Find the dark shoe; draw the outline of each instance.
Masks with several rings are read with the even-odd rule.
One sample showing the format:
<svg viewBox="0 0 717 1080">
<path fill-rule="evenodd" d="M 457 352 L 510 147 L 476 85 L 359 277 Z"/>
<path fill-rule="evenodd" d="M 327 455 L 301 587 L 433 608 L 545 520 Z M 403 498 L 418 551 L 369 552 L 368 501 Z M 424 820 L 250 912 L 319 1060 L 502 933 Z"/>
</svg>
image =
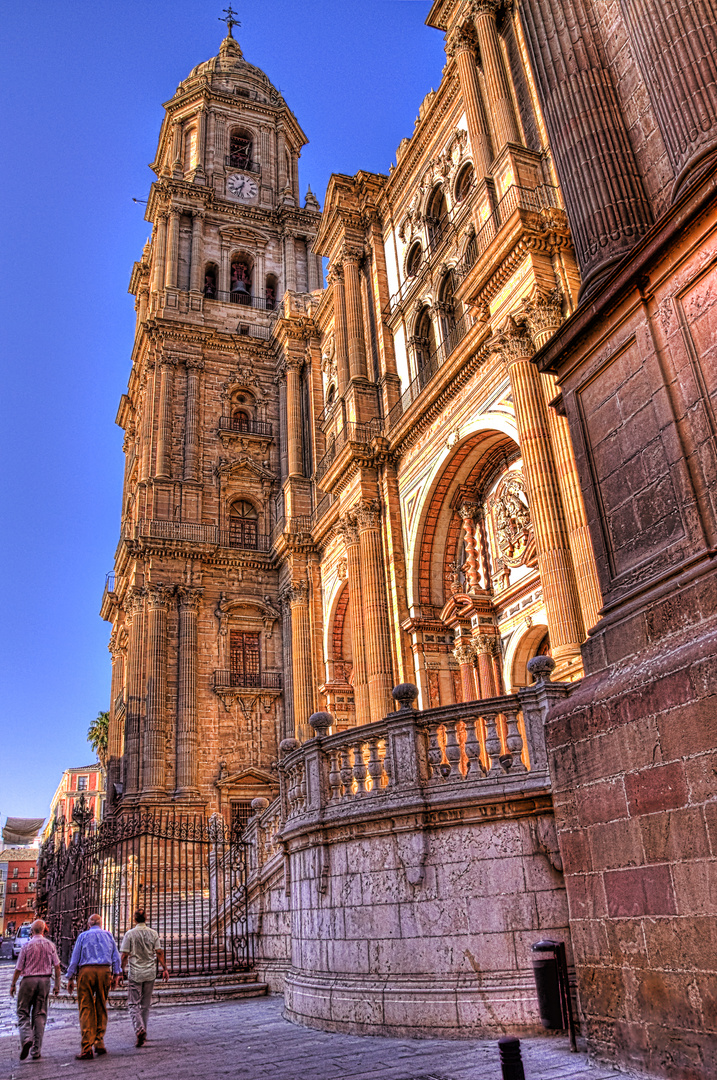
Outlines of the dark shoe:
<svg viewBox="0 0 717 1080">
<path fill-rule="evenodd" d="M 19 1057 L 20 1057 L 20 1060 L 25 1060 L 29 1053 L 32 1046 L 32 1039 L 22 1044 L 22 1045 Z"/>
<path fill-rule="evenodd" d="M 145 1030 L 142 1030 L 137 1033 L 136 1046 L 139 1047 L 143 1046 L 145 1042 L 147 1034 Z"/>
<path fill-rule="evenodd" d="M 38 1060 L 42 1057 L 40 1053 L 34 1054 L 34 1052 L 31 1056 L 32 1060 Z"/>
<path fill-rule="evenodd" d="M 103 1046 L 95 1046 L 94 1050 L 95 1056 L 102 1056 L 107 1054 L 107 1049 Z"/>
<path fill-rule="evenodd" d="M 77 1060 L 90 1060 L 94 1058 L 94 1054 L 91 1048 L 89 1051 L 75 1055 Z"/>
</svg>

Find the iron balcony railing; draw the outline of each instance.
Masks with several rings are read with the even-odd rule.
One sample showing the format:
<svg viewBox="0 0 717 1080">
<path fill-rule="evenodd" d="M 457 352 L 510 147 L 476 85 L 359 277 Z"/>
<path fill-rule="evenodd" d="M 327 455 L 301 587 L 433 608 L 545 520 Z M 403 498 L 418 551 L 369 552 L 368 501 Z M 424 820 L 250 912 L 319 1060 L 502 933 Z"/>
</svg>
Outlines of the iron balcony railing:
<svg viewBox="0 0 717 1080">
<path fill-rule="evenodd" d="M 340 450 L 349 442 L 370 444 L 374 437 L 383 435 L 382 422 L 377 419 L 364 423 L 349 422 L 331 439 L 325 454 L 316 467 L 315 480 L 319 481 L 327 472 Z"/>
<path fill-rule="evenodd" d="M 239 291 L 233 291 L 229 292 L 222 290 L 215 290 L 211 296 L 205 291 L 204 295 L 205 299 L 214 300 L 221 302 L 227 302 L 241 306 L 249 307 L 261 310 L 273 311 L 277 306 L 277 300 L 252 295 L 247 292 Z"/>
<path fill-rule="evenodd" d="M 312 522 L 312 518 L 307 515 L 298 515 L 287 517 L 283 514 L 276 522 L 272 531 L 272 544 L 276 541 L 281 534 L 287 533 L 293 536 L 304 534 L 310 534 Z"/>
<path fill-rule="evenodd" d="M 430 353 L 419 367 L 418 373 L 390 411 L 388 417 L 388 427 L 389 431 L 398 422 L 403 414 L 434 377 L 439 369 L 457 347 L 473 324 L 473 318 L 466 312 L 449 330 L 444 340 Z"/>
<path fill-rule="evenodd" d="M 480 229 L 469 243 L 462 261 L 456 269 L 458 279 L 462 280 L 494 240 L 501 228 L 512 214 L 517 210 L 538 212 L 545 208 L 560 208 L 557 189 L 550 185 L 542 185 L 534 190 L 514 185 L 508 188 Z"/>
<path fill-rule="evenodd" d="M 332 493 L 325 493 L 314 508 L 311 517 L 311 528 L 315 527 L 328 511 L 335 501 L 337 501 L 337 496 Z"/>
<path fill-rule="evenodd" d="M 115 592 L 116 576 L 114 572 L 109 572 L 106 576 L 105 583 L 104 594 L 111 593 Z"/>
<path fill-rule="evenodd" d="M 280 672 L 265 671 L 257 673 L 245 673 L 225 669 L 214 671 L 213 682 L 214 689 L 244 688 L 275 689 L 282 689 L 282 676 Z"/>
<path fill-rule="evenodd" d="M 252 421 L 242 420 L 222 416 L 219 421 L 219 426 L 220 430 L 230 431 L 248 434 L 259 435 L 271 437 L 273 432 L 271 424 L 259 421 Z"/>
<path fill-rule="evenodd" d="M 225 155 L 225 167 L 240 169 L 258 174 L 261 174 L 261 166 L 258 162 L 251 160 L 248 156 L 236 154 Z"/>
<path fill-rule="evenodd" d="M 203 543 L 226 548 L 267 552 L 270 547 L 270 538 L 262 533 L 250 538 L 238 534 L 232 529 L 220 529 L 218 526 L 192 522 L 153 520 L 140 521 L 134 528 L 134 538 L 150 538 L 192 543 Z"/>
</svg>

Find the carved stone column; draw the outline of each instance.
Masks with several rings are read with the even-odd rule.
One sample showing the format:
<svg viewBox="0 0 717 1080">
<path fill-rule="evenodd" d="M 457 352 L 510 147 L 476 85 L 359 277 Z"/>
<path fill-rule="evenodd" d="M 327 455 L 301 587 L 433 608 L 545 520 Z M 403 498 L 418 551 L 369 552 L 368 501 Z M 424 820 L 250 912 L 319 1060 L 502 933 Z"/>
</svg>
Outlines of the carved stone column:
<svg viewBox="0 0 717 1080">
<path fill-rule="evenodd" d="M 187 376 L 185 412 L 184 459 L 183 479 L 187 481 L 199 482 L 200 447 L 200 384 L 201 372 L 204 366 L 204 361 L 200 359 L 188 359 L 186 363 Z"/>
<path fill-rule="evenodd" d="M 165 283 L 168 288 L 176 288 L 178 279 L 179 229 L 179 223 L 180 217 L 178 209 L 172 209 L 169 214 L 169 224 L 167 246 L 166 271 Z"/>
<path fill-rule="evenodd" d="M 231 284 L 230 279 L 229 248 L 224 244 L 222 244 L 220 255 L 219 289 L 224 295 L 225 300 L 228 296 Z"/>
<path fill-rule="evenodd" d="M 520 7 L 552 149 L 570 220 L 571 230 L 583 279 L 582 293 L 589 294 L 612 264 L 619 260 L 649 228 L 652 218 L 609 70 L 583 0 L 561 0 L 560 5 L 546 0 L 522 0 Z"/>
<path fill-rule="evenodd" d="M 190 271 L 190 290 L 194 292 L 202 292 L 204 284 L 203 279 L 203 232 L 204 210 L 197 209 L 192 212 L 191 262 Z"/>
<path fill-rule="evenodd" d="M 490 167 L 494 156 L 492 151 L 490 131 L 482 99 L 474 55 L 474 42 L 464 30 L 457 28 L 451 35 L 446 44 L 446 52 L 449 57 L 455 57 L 457 66 L 462 99 L 466 112 L 468 131 L 474 161 L 475 175 L 479 179 L 490 175 Z"/>
<path fill-rule="evenodd" d="M 558 394 L 558 388 L 553 375 L 543 372 L 540 377 L 547 409 L 547 415 L 557 474 L 585 631 L 597 624 L 602 599 L 592 545 L 572 445 L 567 418 L 558 414 L 549 404 Z M 542 347 L 557 330 L 562 322 L 560 295 L 557 290 L 549 295 L 538 295 L 523 304 L 526 323 L 536 350 Z"/>
<path fill-rule="evenodd" d="M 157 229 L 153 246 L 154 261 L 153 272 L 153 280 L 152 287 L 155 292 L 159 291 L 164 287 L 165 279 L 165 264 L 167 240 L 167 221 L 168 215 L 167 211 L 159 211 L 157 218 Z"/>
<path fill-rule="evenodd" d="M 130 593 L 127 603 L 126 622 L 128 633 L 127 664 L 127 694 L 125 728 L 124 767 L 124 795 L 135 795 L 139 792 L 141 741 L 141 725 L 144 700 L 143 685 L 144 617 L 144 592 L 137 590 Z"/>
<path fill-rule="evenodd" d="M 141 417 L 140 468 L 140 481 L 145 481 L 149 478 L 151 469 L 151 454 L 153 423 L 154 403 L 155 364 L 153 360 L 148 359 L 142 378 L 141 405 L 142 412 Z"/>
<path fill-rule="evenodd" d="M 142 750 L 143 771 L 142 782 L 142 794 L 164 794 L 166 789 L 166 706 L 167 684 L 167 618 L 173 587 L 165 584 L 148 587 L 147 616 L 147 680 L 146 717 Z"/>
<path fill-rule="evenodd" d="M 530 497 L 530 508 L 535 533 L 538 564 L 544 596 L 552 653 L 556 660 L 567 659 L 578 656 L 584 635 L 570 548 L 565 525 L 550 437 L 548 417 L 539 373 L 530 360 L 534 348 L 528 335 L 514 325 L 499 336 L 498 349 L 507 365 L 515 408 L 521 449 Z"/>
<path fill-rule="evenodd" d="M 198 751 L 199 747 L 197 709 L 197 630 L 198 612 L 203 589 L 183 586 L 178 589 L 179 609 L 179 666 L 176 744 L 176 785 L 177 793 L 184 796 L 198 795 Z"/>
<path fill-rule="evenodd" d="M 180 122 L 175 121 L 172 130 L 172 168 L 173 172 L 181 174 L 183 165 L 181 153 L 182 141 L 182 126 Z"/>
<path fill-rule="evenodd" d="M 173 401 L 172 394 L 174 359 L 164 356 L 160 361 L 159 418 L 156 464 L 156 477 L 161 478 L 169 478 L 171 474 L 172 407 Z"/>
<path fill-rule="evenodd" d="M 345 288 L 348 352 L 350 378 L 367 378 L 367 373 L 359 272 L 359 252 L 348 248 L 343 258 Z"/>
<path fill-rule="evenodd" d="M 288 592 L 288 598 L 291 610 L 292 666 L 295 737 L 305 739 L 312 735 L 308 726 L 309 717 L 313 712 L 313 680 L 311 658 L 311 641 L 309 611 L 308 582 L 304 579 L 292 582 Z"/>
<path fill-rule="evenodd" d="M 307 240 L 307 283 L 308 291 L 311 292 L 320 288 L 317 259 L 310 247 Z"/>
<path fill-rule="evenodd" d="M 362 596 L 364 616 L 367 675 L 371 721 L 377 721 L 393 711 L 392 689 L 393 685 L 392 659 L 386 588 L 383 570 L 384 563 L 382 550 L 378 501 L 361 503 L 356 509 L 355 514 L 358 527 L 361 565 Z"/>
<path fill-rule="evenodd" d="M 287 431 L 288 463 L 289 475 L 303 475 L 303 433 L 301 411 L 300 378 L 303 365 L 303 357 L 294 354 L 287 357 L 286 361 Z"/>
<path fill-rule="evenodd" d="M 459 665 L 460 672 L 463 701 L 475 700 L 478 696 L 476 692 L 475 671 L 474 663 L 475 659 L 475 651 L 472 644 L 465 641 L 460 641 L 453 650 L 453 654 Z"/>
<path fill-rule="evenodd" d="M 343 394 L 350 379 L 346 319 L 345 297 L 342 265 L 332 262 L 329 272 L 329 284 L 332 288 L 333 296 L 334 319 L 338 390 L 339 395 Z"/>
<path fill-rule="evenodd" d="M 621 0 L 621 7 L 630 38 L 630 46 L 644 79 L 676 178 L 673 196 L 677 195 L 696 168 L 717 152 L 717 3 L 713 0 L 700 0 L 688 3 L 677 0 Z"/>
<path fill-rule="evenodd" d="M 480 554 L 476 541 L 476 523 L 478 515 L 478 508 L 475 503 L 467 502 L 459 506 L 458 513 L 462 520 L 464 532 L 464 540 L 466 552 L 468 592 L 474 592 L 482 588 L 483 584 L 481 579 Z"/>
<path fill-rule="evenodd" d="M 285 290 L 296 291 L 296 259 L 294 239 L 293 235 L 286 233 L 284 239 L 285 271 Z"/>
<path fill-rule="evenodd" d="M 117 716 L 117 699 L 123 692 L 124 685 L 126 649 L 119 646 L 117 642 L 117 627 L 112 632 L 108 646 L 112 659 L 110 718 L 108 729 L 107 762 L 107 797 L 109 802 L 114 801 L 115 785 L 121 782 L 121 766 L 123 750 L 126 709 Z"/>
<path fill-rule="evenodd" d="M 481 61 L 487 90 L 489 115 L 493 125 L 495 151 L 497 155 L 507 143 L 521 144 L 522 141 L 514 110 L 509 78 L 505 65 L 496 23 L 496 13 L 498 6 L 498 0 L 472 0 L 471 9 L 480 48 Z"/>
<path fill-rule="evenodd" d="M 494 659 L 496 652 L 496 641 L 493 636 L 484 634 L 475 634 L 472 639 L 477 659 L 478 671 L 478 679 L 480 687 L 480 695 L 481 699 L 495 697 L 500 693 L 499 684 L 496 678 Z"/>
<path fill-rule="evenodd" d="M 364 622 L 363 585 L 361 571 L 361 560 L 358 529 L 352 515 L 346 515 L 340 521 L 340 528 L 346 551 L 352 648 L 354 695 L 356 722 L 359 726 L 370 722 L 371 718 L 367 672 L 366 643 L 366 634 Z"/>
</svg>

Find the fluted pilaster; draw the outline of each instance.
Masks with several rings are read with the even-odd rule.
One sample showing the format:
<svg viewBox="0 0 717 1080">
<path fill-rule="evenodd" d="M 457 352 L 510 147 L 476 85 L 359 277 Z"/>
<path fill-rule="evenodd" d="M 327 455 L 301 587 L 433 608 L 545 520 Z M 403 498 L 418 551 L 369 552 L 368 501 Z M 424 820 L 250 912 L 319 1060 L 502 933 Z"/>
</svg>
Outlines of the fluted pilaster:
<svg viewBox="0 0 717 1080">
<path fill-rule="evenodd" d="M 367 378 L 367 372 L 359 271 L 359 253 L 350 250 L 345 253 L 343 261 L 345 288 L 347 331 L 349 370 L 351 378 Z"/>
<path fill-rule="evenodd" d="M 157 445 L 156 472 L 157 478 L 169 478 L 171 474 L 171 459 L 173 384 L 174 360 L 164 356 L 160 362 L 159 417 L 159 423 Z"/>
<path fill-rule="evenodd" d="M 474 54 L 474 42 L 464 29 L 456 28 L 446 42 L 446 52 L 449 57 L 455 57 L 457 66 L 462 99 L 464 105 L 476 176 L 480 178 L 490 175 L 490 167 L 494 156 L 492 149 L 490 131 L 481 94 Z"/>
<path fill-rule="evenodd" d="M 311 734 L 308 724 L 308 720 L 313 711 L 314 702 L 309 609 L 309 591 L 308 582 L 304 579 L 292 581 L 287 596 L 291 610 L 292 663 L 295 737 L 307 739 Z"/>
<path fill-rule="evenodd" d="M 112 658 L 112 665 L 107 752 L 107 792 L 109 801 L 114 801 L 114 786 L 121 782 L 121 763 L 123 751 L 126 709 L 117 716 L 116 702 L 124 687 L 126 649 L 120 647 L 117 642 L 117 628 L 112 631 L 108 648 Z"/>
<path fill-rule="evenodd" d="M 301 411 L 300 381 L 304 358 L 296 356 L 289 356 L 286 363 L 287 434 L 289 475 L 303 475 L 303 432 Z"/>
<path fill-rule="evenodd" d="M 584 633 L 569 543 L 563 515 L 559 486 L 550 438 L 549 423 L 539 372 L 530 361 L 534 346 L 526 333 L 513 326 L 500 336 L 498 348 L 508 368 L 519 433 L 519 438 L 531 503 L 531 515 L 535 532 L 538 563 L 544 595 L 552 653 L 556 660 L 577 656 Z"/>
<path fill-rule="evenodd" d="M 391 693 L 393 685 L 391 643 L 380 527 L 379 501 L 362 502 L 355 511 L 359 534 L 363 609 L 365 618 L 365 638 L 367 675 L 371 720 L 376 722 L 393 710 L 393 704 Z"/>
<path fill-rule="evenodd" d="M 145 599 L 143 591 L 132 591 L 127 601 L 126 622 L 128 633 L 127 664 L 127 694 L 125 728 L 124 767 L 124 794 L 135 795 L 139 790 L 141 742 L 141 725 L 144 700 L 143 683 L 144 610 Z"/>
<path fill-rule="evenodd" d="M 285 274 L 286 289 L 290 291 L 296 291 L 296 259 L 294 238 L 293 235 L 287 233 L 284 238 Z"/>
<path fill-rule="evenodd" d="M 522 141 L 514 109 L 509 77 L 507 72 L 496 24 L 496 14 L 499 0 L 473 0 L 471 10 L 480 48 L 481 61 L 487 93 L 489 117 L 493 128 L 495 153 L 499 153 L 507 143 L 520 144 Z"/>
<path fill-rule="evenodd" d="M 356 724 L 360 725 L 371 722 L 371 715 L 366 660 L 366 638 L 364 620 L 363 588 L 358 530 L 354 520 L 348 515 L 341 519 L 340 526 L 346 550 L 352 644 L 354 694 Z"/>
<path fill-rule="evenodd" d="M 202 292 L 204 283 L 203 278 L 203 232 L 204 210 L 194 210 L 192 216 L 191 258 L 190 275 L 190 290 L 196 292 Z"/>
<path fill-rule="evenodd" d="M 155 585 L 148 588 L 147 597 L 147 679 L 146 714 L 142 752 L 143 769 L 142 784 L 142 794 L 164 793 L 166 788 L 166 706 L 167 684 L 167 614 L 174 589 L 167 585 Z"/>
<path fill-rule="evenodd" d="M 141 436 L 140 481 L 145 481 L 149 478 L 151 470 L 151 457 L 154 403 L 155 367 L 153 361 L 148 361 L 142 377 L 141 406 L 142 410 L 141 427 Z"/>
<path fill-rule="evenodd" d="M 184 454 L 184 463 L 183 476 L 184 480 L 198 482 L 199 478 L 200 444 L 200 387 L 201 371 L 205 365 L 201 359 L 187 360 L 186 367 L 187 371 L 185 413 Z"/>
<path fill-rule="evenodd" d="M 163 288 L 165 280 L 165 266 L 167 239 L 167 221 L 168 215 L 166 211 L 160 211 L 157 218 L 157 228 L 153 245 L 154 264 L 153 269 L 153 291 L 159 291 Z"/>
<path fill-rule="evenodd" d="M 179 645 L 178 702 L 176 742 L 176 788 L 180 795 L 198 795 L 198 749 L 197 686 L 198 641 L 197 634 L 198 612 L 203 589 L 183 586 L 178 589 L 179 611 Z"/>
<path fill-rule="evenodd" d="M 167 245 L 167 252 L 165 278 L 165 283 L 168 288 L 177 288 L 177 282 L 179 245 L 179 220 L 180 216 L 178 210 L 172 209 L 169 214 L 169 221 Z"/>
<path fill-rule="evenodd" d="M 329 283 L 332 288 L 333 298 L 335 342 L 338 384 L 338 389 L 340 396 L 344 393 L 350 377 L 346 317 L 345 294 L 342 268 L 332 263 L 329 273 Z"/>
</svg>

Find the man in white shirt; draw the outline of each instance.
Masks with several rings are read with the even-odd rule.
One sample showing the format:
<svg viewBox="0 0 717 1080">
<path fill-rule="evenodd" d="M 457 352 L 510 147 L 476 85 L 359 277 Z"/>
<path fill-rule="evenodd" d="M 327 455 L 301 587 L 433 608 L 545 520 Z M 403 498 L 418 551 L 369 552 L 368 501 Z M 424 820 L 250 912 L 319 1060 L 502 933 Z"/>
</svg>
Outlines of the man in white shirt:
<svg viewBox="0 0 717 1080">
<path fill-rule="evenodd" d="M 141 1047 L 146 1040 L 148 1019 L 157 971 L 157 961 L 161 967 L 163 980 L 168 981 L 169 975 L 159 934 L 146 924 L 146 918 L 144 910 L 137 910 L 134 914 L 135 927 L 125 934 L 121 944 L 121 959 L 123 976 L 129 967 L 128 992 L 128 1009 L 136 1037 L 136 1046 Z"/>
</svg>

